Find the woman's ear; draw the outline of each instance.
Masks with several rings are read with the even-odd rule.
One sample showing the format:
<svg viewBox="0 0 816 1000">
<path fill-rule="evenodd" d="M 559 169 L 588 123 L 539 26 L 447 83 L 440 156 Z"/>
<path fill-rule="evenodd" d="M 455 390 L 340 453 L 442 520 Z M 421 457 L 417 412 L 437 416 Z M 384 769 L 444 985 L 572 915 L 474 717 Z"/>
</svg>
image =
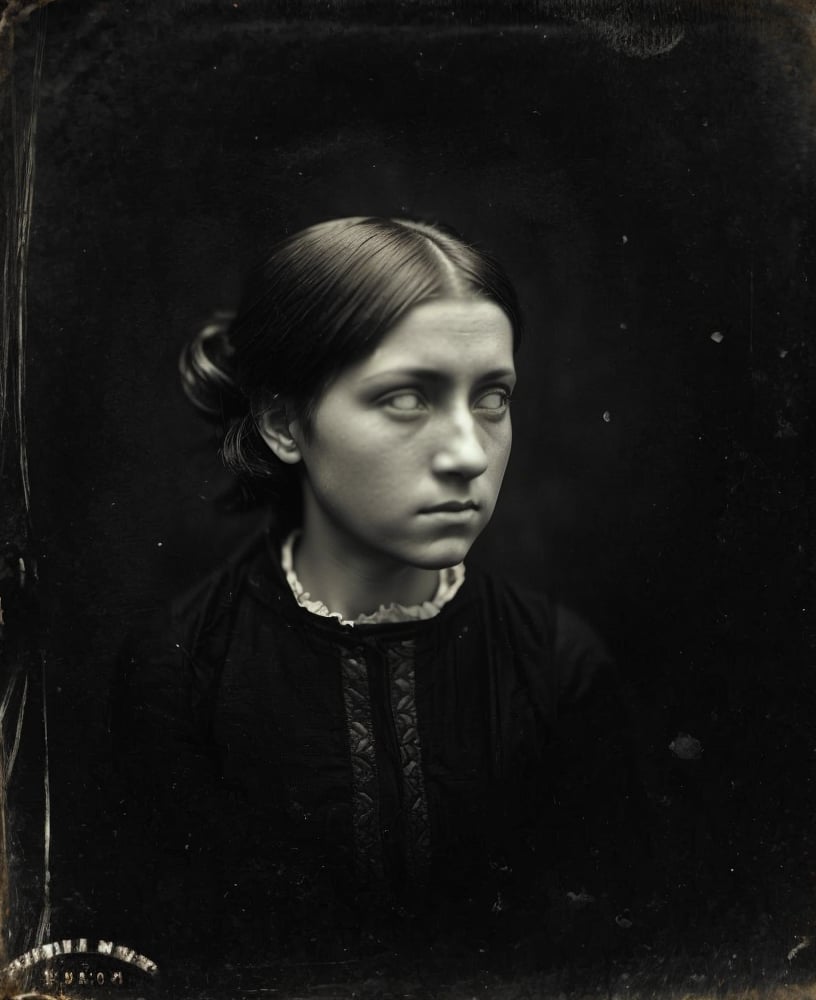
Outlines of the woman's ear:
<svg viewBox="0 0 816 1000">
<path fill-rule="evenodd" d="M 280 397 L 276 396 L 265 401 L 254 413 L 255 419 L 260 435 L 268 446 L 279 459 L 288 464 L 297 464 L 302 458 L 300 448 L 292 434 L 286 412 L 286 407 Z"/>
</svg>

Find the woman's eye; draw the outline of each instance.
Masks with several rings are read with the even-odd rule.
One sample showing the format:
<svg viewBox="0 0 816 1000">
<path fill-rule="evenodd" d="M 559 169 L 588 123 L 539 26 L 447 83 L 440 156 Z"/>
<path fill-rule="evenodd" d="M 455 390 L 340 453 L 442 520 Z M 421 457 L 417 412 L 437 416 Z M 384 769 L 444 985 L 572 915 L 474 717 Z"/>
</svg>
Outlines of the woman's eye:
<svg viewBox="0 0 816 1000">
<path fill-rule="evenodd" d="M 389 408 L 404 413 L 408 413 L 417 412 L 425 408 L 425 404 L 422 398 L 418 393 L 412 392 L 403 392 L 392 395 L 384 400 L 385 405 Z"/>
<path fill-rule="evenodd" d="M 492 390 L 479 398 L 475 404 L 478 409 L 486 410 L 492 412 L 501 412 L 508 408 L 510 401 L 509 393 L 504 390 L 496 390 Z"/>
</svg>

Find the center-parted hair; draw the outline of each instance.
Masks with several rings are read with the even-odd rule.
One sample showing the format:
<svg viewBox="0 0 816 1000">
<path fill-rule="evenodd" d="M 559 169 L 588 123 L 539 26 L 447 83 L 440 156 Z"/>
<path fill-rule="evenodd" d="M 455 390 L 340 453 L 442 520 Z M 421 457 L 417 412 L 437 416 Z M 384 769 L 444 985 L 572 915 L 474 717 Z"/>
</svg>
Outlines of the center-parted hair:
<svg viewBox="0 0 816 1000">
<path fill-rule="evenodd" d="M 279 242 L 261 265 L 250 274 L 236 314 L 218 314 L 183 350 L 179 365 L 186 394 L 199 409 L 222 424 L 224 436 L 221 452 L 226 465 L 258 498 L 257 486 L 266 483 L 282 495 L 293 470 L 276 459 L 259 434 L 256 417 L 268 406 L 284 406 L 287 418 L 300 420 L 306 434 L 320 395 L 341 371 L 371 353 L 388 331 L 415 307 L 434 300 L 480 298 L 495 302 L 510 319 L 516 348 L 521 337 L 521 319 L 516 294 L 505 272 L 489 254 L 467 243 L 450 230 L 435 224 L 399 219 L 354 217 L 331 220 L 309 227 Z"/>
</svg>

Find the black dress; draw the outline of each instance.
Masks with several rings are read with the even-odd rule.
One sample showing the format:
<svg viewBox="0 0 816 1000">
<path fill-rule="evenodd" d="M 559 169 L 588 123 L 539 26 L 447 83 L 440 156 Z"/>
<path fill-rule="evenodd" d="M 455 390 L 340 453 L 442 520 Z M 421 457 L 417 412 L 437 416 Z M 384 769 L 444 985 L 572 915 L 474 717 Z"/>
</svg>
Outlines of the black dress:
<svg viewBox="0 0 816 1000">
<path fill-rule="evenodd" d="M 453 940 L 486 949 L 541 933 L 552 943 L 567 935 L 578 911 L 606 926 L 625 905 L 640 847 L 639 795 L 627 749 L 627 725 L 614 668 L 595 636 L 576 616 L 492 576 L 470 571 L 456 596 L 429 620 L 351 626 L 311 613 L 297 603 L 280 567 L 280 541 L 268 530 L 183 599 L 126 653 L 115 707 L 114 732 L 127 805 L 120 840 L 130 941 L 161 962 L 166 951 L 256 959 L 259 955 L 324 954 L 411 940 Z"/>
</svg>

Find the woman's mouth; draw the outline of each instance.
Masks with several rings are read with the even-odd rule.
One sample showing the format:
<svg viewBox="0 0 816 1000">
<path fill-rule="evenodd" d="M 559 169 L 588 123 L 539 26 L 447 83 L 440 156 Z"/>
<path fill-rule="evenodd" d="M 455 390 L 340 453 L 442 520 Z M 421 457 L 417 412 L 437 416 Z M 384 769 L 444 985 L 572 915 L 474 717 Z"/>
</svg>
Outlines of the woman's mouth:
<svg viewBox="0 0 816 1000">
<path fill-rule="evenodd" d="M 479 510 L 479 505 L 473 500 L 466 501 L 449 501 L 422 509 L 421 513 L 427 514 L 442 513 L 461 513 Z"/>
</svg>

